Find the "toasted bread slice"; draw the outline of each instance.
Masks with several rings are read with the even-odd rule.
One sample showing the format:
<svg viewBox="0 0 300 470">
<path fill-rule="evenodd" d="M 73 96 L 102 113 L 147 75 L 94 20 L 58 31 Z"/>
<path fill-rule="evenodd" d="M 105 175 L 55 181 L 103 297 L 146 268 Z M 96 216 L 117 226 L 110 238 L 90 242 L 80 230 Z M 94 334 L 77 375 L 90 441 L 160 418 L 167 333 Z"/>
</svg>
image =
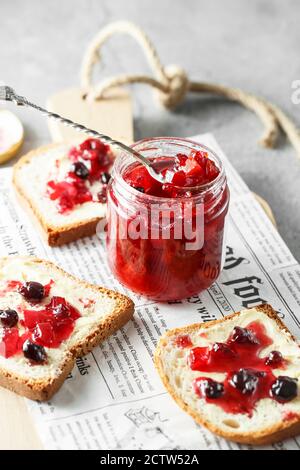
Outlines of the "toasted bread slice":
<svg viewBox="0 0 300 470">
<path fill-rule="evenodd" d="M 192 347 L 208 347 L 217 342 L 226 342 L 235 326 L 245 328 L 252 322 L 257 322 L 262 324 L 272 343 L 259 352 L 259 357 L 264 358 L 273 350 L 280 351 L 287 363 L 271 370 L 275 377 L 286 376 L 297 379 L 300 377 L 300 349 L 295 339 L 279 318 L 270 305 L 265 305 L 232 314 L 220 320 L 188 326 L 168 331 L 160 340 L 155 353 L 155 365 L 167 390 L 180 407 L 194 418 L 197 423 L 206 427 L 211 431 L 220 436 L 241 443 L 258 445 L 271 443 L 300 433 L 300 407 L 299 384 L 296 398 L 282 404 L 270 397 L 258 400 L 255 404 L 252 416 L 244 413 L 228 412 L 218 405 L 218 398 L 208 400 L 196 394 L 193 384 L 195 379 L 199 377 L 209 377 L 220 383 L 224 379 L 224 374 L 192 370 L 188 362 L 188 357 Z M 181 347 L 176 338 L 186 335 L 191 343 L 191 347 Z"/>
<path fill-rule="evenodd" d="M 70 169 L 72 163 L 69 158 L 68 155 L 72 145 L 64 143 L 58 143 L 44 146 L 30 152 L 21 158 L 14 167 L 13 178 L 13 184 L 21 203 L 27 211 L 38 223 L 46 240 L 50 246 L 59 246 L 77 240 L 77 239 L 95 234 L 97 225 L 100 220 L 105 217 L 106 211 L 106 204 L 100 202 L 88 201 L 81 204 L 78 204 L 67 213 L 60 213 L 57 207 L 57 201 L 51 200 L 47 193 L 47 183 L 52 179 L 63 180 Z M 104 187 L 100 181 L 96 181 L 92 184 L 86 183 L 93 197 L 96 198 L 98 193 Z"/>
<path fill-rule="evenodd" d="M 13 354 L 8 354 L 4 336 L 7 332 L 7 327 L 3 325 L 0 314 L 0 385 L 28 398 L 35 400 L 48 400 L 58 390 L 73 367 L 77 357 L 87 354 L 95 346 L 124 325 L 133 315 L 133 302 L 125 296 L 113 291 L 84 282 L 72 276 L 50 262 L 31 257 L 8 257 L 0 260 L 0 311 L 12 309 L 18 312 L 19 322 L 13 327 L 18 329 L 19 337 L 25 333 L 30 333 L 29 340 L 40 345 L 39 340 L 35 341 L 36 327 L 41 328 L 48 320 L 40 312 L 45 310 L 53 298 L 59 299 L 65 299 L 79 315 L 72 325 L 71 333 L 66 335 L 59 345 L 44 347 L 47 358 L 44 363 L 35 363 L 26 358 L 23 352 L 23 338 L 20 350 Z M 44 286 L 51 284 L 50 292 L 39 303 L 33 303 L 27 300 L 14 285 L 30 281 L 38 282 Z M 31 325 L 24 323 L 24 315 L 30 316 Z M 51 311 L 51 315 L 59 315 L 57 308 Z M 54 329 L 54 339 L 56 333 Z"/>
</svg>

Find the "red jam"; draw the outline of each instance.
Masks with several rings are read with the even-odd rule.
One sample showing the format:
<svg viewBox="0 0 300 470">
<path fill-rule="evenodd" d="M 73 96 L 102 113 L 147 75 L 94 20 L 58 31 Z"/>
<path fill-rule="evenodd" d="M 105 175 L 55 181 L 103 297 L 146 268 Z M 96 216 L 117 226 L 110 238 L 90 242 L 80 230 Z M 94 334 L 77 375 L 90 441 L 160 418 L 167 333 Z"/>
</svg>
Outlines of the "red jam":
<svg viewBox="0 0 300 470">
<path fill-rule="evenodd" d="M 189 335 L 180 335 L 176 338 L 175 342 L 176 346 L 180 348 L 186 348 L 194 346 Z"/>
<path fill-rule="evenodd" d="M 299 419 L 299 414 L 291 411 L 288 411 L 283 414 L 283 420 L 286 421 L 294 420 Z"/>
<path fill-rule="evenodd" d="M 23 345 L 27 339 L 37 345 L 50 348 L 58 348 L 64 340 L 68 339 L 73 331 L 76 321 L 80 316 L 80 312 L 63 298 L 56 296 L 52 296 L 48 303 L 44 304 L 39 308 L 34 309 L 19 307 L 17 308 L 19 315 L 22 314 L 23 318 L 19 322 L 21 330 L 16 326 L 12 328 L 3 327 L 0 339 L 0 354 L 5 357 L 10 357 L 22 352 Z M 19 292 L 22 285 L 20 281 L 9 281 L 4 289 L 6 293 L 10 291 Z M 51 288 L 53 281 L 44 286 L 44 298 L 49 297 Z"/>
<path fill-rule="evenodd" d="M 16 326 L 12 328 L 5 328 L 4 327 L 2 336 L 0 340 L 0 355 L 1 355 L 7 358 L 12 356 L 21 351 L 23 342 L 21 341 L 20 340 L 19 334 L 19 330 Z"/>
<path fill-rule="evenodd" d="M 68 155 L 70 162 L 70 169 L 62 180 L 51 179 L 47 184 L 47 194 L 51 200 L 56 201 L 59 213 L 65 214 L 69 212 L 77 206 L 90 201 L 106 203 L 106 189 L 109 178 L 108 172 L 112 166 L 113 160 L 109 146 L 96 139 L 88 139 L 76 147 L 71 148 Z M 90 190 L 91 185 L 96 182 L 100 182 L 102 184 L 99 196 L 95 198 Z M 57 160 L 57 169 L 59 166 L 59 160 Z"/>
<path fill-rule="evenodd" d="M 80 298 L 79 300 L 82 304 L 84 308 L 89 308 L 95 304 L 95 300 L 94 299 L 84 298 Z"/>
<path fill-rule="evenodd" d="M 8 293 L 11 292 L 19 292 L 19 294 L 22 288 L 23 284 L 21 281 L 10 280 L 12 281 L 6 281 L 3 286 L 0 290 L 0 295 L 3 296 Z M 50 293 L 52 285 L 55 283 L 52 279 L 49 283 L 44 286 L 43 287 L 44 297 L 48 297 Z"/>
<path fill-rule="evenodd" d="M 177 154 L 175 158 L 161 157 L 152 159 L 152 163 L 157 172 L 163 175 L 167 182 L 163 184 L 158 181 L 151 176 L 145 167 L 139 164 L 131 166 L 124 175 L 124 180 L 132 187 L 146 194 L 159 197 L 174 198 L 192 195 L 188 188 L 204 185 L 213 181 L 219 175 L 220 171 L 214 162 L 210 159 L 207 151 L 192 151 L 189 155 Z M 184 192 L 181 188 L 187 188 Z"/>
<path fill-rule="evenodd" d="M 7 293 L 11 291 L 13 292 L 18 291 L 18 290 L 22 285 L 23 284 L 19 281 L 7 281 L 4 286 L 0 289 L 0 295 L 3 296 Z"/>
<path fill-rule="evenodd" d="M 208 403 L 213 403 L 219 406 L 228 413 L 244 413 L 252 416 L 255 405 L 259 399 L 272 398 L 280 402 L 288 401 L 295 397 L 272 395 L 272 385 L 278 380 L 271 369 L 278 368 L 284 369 L 287 362 L 278 351 L 274 351 L 264 358 L 258 355 L 263 349 L 272 344 L 272 340 L 267 335 L 264 326 L 259 322 L 252 322 L 245 328 L 236 327 L 225 343 L 215 343 L 208 347 L 197 347 L 192 349 L 189 354 L 188 363 L 192 370 L 197 371 L 215 373 L 225 373 L 226 377 L 223 383 L 216 382 L 203 376 L 196 378 L 193 384 L 196 394 L 205 398 Z M 287 379 L 294 380 L 286 377 L 280 377 L 285 385 Z M 275 362 L 269 360 L 276 356 Z M 293 381 L 292 386 L 296 386 Z"/>
<path fill-rule="evenodd" d="M 112 271 L 119 281 L 131 290 L 161 301 L 180 299 L 194 295 L 208 288 L 219 276 L 221 269 L 225 218 L 228 210 L 229 193 L 224 172 L 221 173 L 221 163 L 216 156 L 215 161 L 200 145 L 176 138 L 179 144 L 175 146 L 172 154 L 167 138 L 153 139 L 153 146 L 161 146 L 159 154 L 168 156 L 151 157 L 157 171 L 166 176 L 167 182 L 162 184 L 150 176 L 146 168 L 136 163 L 129 164 L 118 159 L 114 168 L 114 177 L 108 191 L 108 223 L 107 238 L 108 260 Z M 185 236 L 185 225 L 188 218 L 183 210 L 188 204 L 191 208 L 189 221 L 194 233 L 192 239 Z M 194 248 L 187 248 L 188 241 L 193 242 L 200 231 L 204 241 L 201 246 Z M 146 229 L 136 236 L 129 235 L 132 225 Z M 201 227 L 197 223 L 200 205 L 204 215 Z M 174 206 L 180 208 L 182 216 L 178 217 L 171 211 Z M 156 225 L 152 223 L 153 210 L 159 212 Z M 167 210 L 157 209 L 158 204 L 168 204 Z M 183 235 L 177 236 L 177 230 L 180 224 Z M 153 236 L 152 227 L 157 229 L 158 235 Z M 165 227 L 169 228 L 169 236 L 165 236 Z M 134 148 L 139 151 L 139 143 Z M 180 152 L 182 147 L 186 153 Z M 124 185 L 124 180 L 130 187 Z M 147 156 L 146 149 L 143 154 Z M 162 148 L 167 143 L 166 149 Z"/>
<path fill-rule="evenodd" d="M 24 319 L 21 324 L 30 331 L 32 339 L 36 344 L 51 348 L 57 348 L 64 340 L 68 339 L 73 331 L 75 325 L 75 321 L 80 317 L 78 310 L 76 309 L 63 298 L 54 296 L 46 306 L 40 310 L 23 310 Z"/>
</svg>

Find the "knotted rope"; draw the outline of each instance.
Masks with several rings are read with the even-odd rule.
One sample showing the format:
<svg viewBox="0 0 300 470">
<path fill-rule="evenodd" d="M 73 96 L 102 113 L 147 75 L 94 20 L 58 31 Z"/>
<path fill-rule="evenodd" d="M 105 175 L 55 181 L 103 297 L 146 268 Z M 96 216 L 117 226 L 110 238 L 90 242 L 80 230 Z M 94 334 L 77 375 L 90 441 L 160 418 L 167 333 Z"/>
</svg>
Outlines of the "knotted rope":
<svg viewBox="0 0 300 470">
<path fill-rule="evenodd" d="M 147 84 L 154 88 L 161 104 L 168 109 L 172 109 L 183 102 L 188 92 L 207 93 L 218 95 L 239 103 L 257 114 L 264 126 L 264 131 L 260 141 L 263 146 L 271 148 L 275 146 L 281 128 L 286 135 L 295 149 L 300 159 L 300 133 L 292 121 L 281 109 L 264 99 L 238 89 L 218 84 L 190 81 L 186 73 L 181 67 L 174 65 L 163 66 L 151 41 L 142 29 L 132 23 L 124 21 L 120 21 L 109 24 L 96 35 L 89 45 L 83 60 L 81 75 L 81 84 L 88 100 L 104 98 L 109 90 L 125 85 L 137 83 Z M 153 77 L 147 75 L 131 74 L 124 74 L 106 79 L 97 85 L 93 85 L 92 78 L 93 67 L 101 58 L 101 48 L 108 39 L 116 33 L 129 34 L 139 43 L 147 58 L 154 75 Z"/>
</svg>

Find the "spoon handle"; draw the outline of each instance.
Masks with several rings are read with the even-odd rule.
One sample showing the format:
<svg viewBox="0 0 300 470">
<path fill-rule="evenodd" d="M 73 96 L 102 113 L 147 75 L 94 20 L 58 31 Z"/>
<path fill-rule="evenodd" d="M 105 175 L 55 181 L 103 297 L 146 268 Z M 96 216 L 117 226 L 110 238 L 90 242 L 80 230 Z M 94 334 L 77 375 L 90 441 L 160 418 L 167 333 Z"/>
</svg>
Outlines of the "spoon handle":
<svg viewBox="0 0 300 470">
<path fill-rule="evenodd" d="M 147 158 L 142 155 L 132 148 L 126 145 L 121 142 L 117 141 L 106 135 L 90 129 L 67 118 L 65 118 L 56 113 L 47 110 L 29 101 L 24 97 L 16 94 L 12 88 L 7 86 L 0 86 L 0 100 L 4 100 L 13 102 L 19 106 L 25 106 L 33 108 L 50 118 L 58 121 L 67 126 L 71 127 L 77 131 L 85 133 L 95 138 L 97 138 L 110 145 L 126 152 L 130 154 L 143 165 L 146 166 L 151 176 L 160 181 L 162 181 L 161 175 L 154 170 Z"/>
</svg>

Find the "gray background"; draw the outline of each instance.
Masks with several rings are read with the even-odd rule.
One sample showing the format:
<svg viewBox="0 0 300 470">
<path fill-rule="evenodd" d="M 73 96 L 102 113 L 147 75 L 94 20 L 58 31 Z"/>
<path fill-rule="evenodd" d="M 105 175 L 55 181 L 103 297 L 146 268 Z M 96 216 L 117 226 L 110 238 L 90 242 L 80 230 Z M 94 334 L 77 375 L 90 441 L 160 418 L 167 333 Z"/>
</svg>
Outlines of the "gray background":
<svg viewBox="0 0 300 470">
<path fill-rule="evenodd" d="M 0 50 L 1 68 L 0 79 L 42 105 L 48 96 L 60 89 L 78 84 L 79 69 L 83 53 L 89 41 L 102 26 L 113 20 L 126 19 L 136 22 L 145 29 L 155 43 L 164 64 L 176 63 L 184 67 L 192 79 L 217 82 L 234 86 L 262 95 L 280 105 L 300 125 L 300 106 L 291 103 L 291 85 L 293 80 L 300 79 L 299 49 L 300 45 L 300 2 L 296 0 L 224 0 L 26 0 L 0 0 Z M 266 150 L 256 145 L 262 129 L 256 117 L 239 106 L 223 100 L 205 97 L 190 98 L 172 114 L 164 110 L 154 102 L 151 90 L 143 86 L 135 86 L 135 139 L 148 136 L 161 135 L 187 136 L 211 130 L 235 166 L 252 190 L 264 197 L 273 208 L 280 232 L 296 257 L 300 261 L 299 227 L 300 197 L 300 161 L 296 158 L 294 149 L 282 139 L 277 150 Z M 109 42 L 104 51 L 102 66 L 96 71 L 99 79 L 117 72 L 149 72 L 144 57 L 132 39 L 123 36 Z M 49 140 L 47 125 L 41 116 L 30 110 L 13 109 L 22 119 L 26 129 L 25 151 Z"/>
</svg>

